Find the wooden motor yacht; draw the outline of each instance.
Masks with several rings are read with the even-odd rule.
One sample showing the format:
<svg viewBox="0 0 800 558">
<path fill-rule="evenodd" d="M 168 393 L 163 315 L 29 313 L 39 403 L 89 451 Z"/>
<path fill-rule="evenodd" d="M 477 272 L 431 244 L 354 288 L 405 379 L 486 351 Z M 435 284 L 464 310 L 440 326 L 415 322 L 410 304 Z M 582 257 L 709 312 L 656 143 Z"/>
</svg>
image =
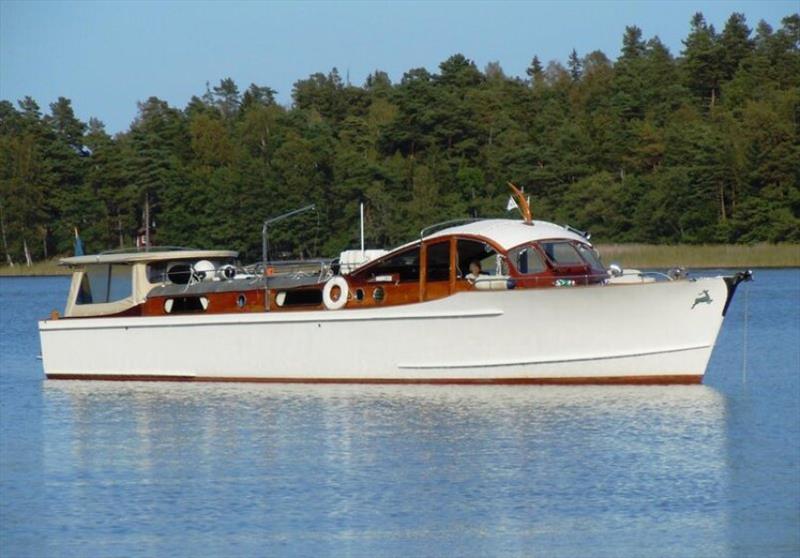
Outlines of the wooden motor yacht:
<svg viewBox="0 0 800 558">
<path fill-rule="evenodd" d="M 657 276 L 605 267 L 586 235 L 575 229 L 531 219 L 527 207 L 522 219 L 491 219 L 441 225 L 423 230 L 418 239 L 388 252 L 376 251 L 345 264 L 335 261 L 284 269 L 268 262 L 247 270 L 238 265 L 233 251 L 159 250 L 72 257 L 61 260 L 74 271 L 64 312 L 39 323 L 45 374 L 49 379 L 402 383 L 679 384 L 701 382 L 724 317 L 738 284 L 752 276 L 749 271 L 726 276 L 693 279 L 683 274 Z"/>
</svg>

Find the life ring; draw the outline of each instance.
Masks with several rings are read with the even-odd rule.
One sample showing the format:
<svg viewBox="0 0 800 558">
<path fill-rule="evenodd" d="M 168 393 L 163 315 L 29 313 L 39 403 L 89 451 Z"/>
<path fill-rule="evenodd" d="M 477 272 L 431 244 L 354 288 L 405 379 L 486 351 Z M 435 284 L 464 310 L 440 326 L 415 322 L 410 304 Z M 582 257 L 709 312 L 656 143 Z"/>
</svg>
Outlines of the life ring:
<svg viewBox="0 0 800 558">
<path fill-rule="evenodd" d="M 323 302 L 326 308 L 330 310 L 337 310 L 342 308 L 346 305 L 348 298 L 348 293 L 349 287 L 346 279 L 341 276 L 334 276 L 326 283 L 323 289 Z M 339 292 L 338 298 L 334 299 L 334 288 L 338 288 Z"/>
</svg>

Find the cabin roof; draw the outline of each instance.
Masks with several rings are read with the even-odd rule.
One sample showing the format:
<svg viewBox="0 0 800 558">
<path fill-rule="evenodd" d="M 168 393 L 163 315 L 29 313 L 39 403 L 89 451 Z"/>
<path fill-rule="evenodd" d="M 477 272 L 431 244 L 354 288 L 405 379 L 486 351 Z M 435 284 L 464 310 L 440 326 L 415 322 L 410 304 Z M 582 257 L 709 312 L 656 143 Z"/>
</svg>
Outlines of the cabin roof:
<svg viewBox="0 0 800 558">
<path fill-rule="evenodd" d="M 493 241 L 502 248 L 506 250 L 527 242 L 549 239 L 565 239 L 578 241 L 587 244 L 588 240 L 582 236 L 561 226 L 549 222 L 534 220 L 532 225 L 525 224 L 523 220 L 499 219 L 487 219 L 446 228 L 438 231 L 426 237 L 426 239 L 459 234 L 481 236 Z"/>
<path fill-rule="evenodd" d="M 95 264 L 110 264 L 143 263 L 155 261 L 169 261 L 190 259 L 195 260 L 225 258 L 235 258 L 239 255 L 236 251 L 220 250 L 175 250 L 171 251 L 148 251 L 113 253 L 78 256 L 60 259 L 60 265 L 75 266 Z"/>
</svg>

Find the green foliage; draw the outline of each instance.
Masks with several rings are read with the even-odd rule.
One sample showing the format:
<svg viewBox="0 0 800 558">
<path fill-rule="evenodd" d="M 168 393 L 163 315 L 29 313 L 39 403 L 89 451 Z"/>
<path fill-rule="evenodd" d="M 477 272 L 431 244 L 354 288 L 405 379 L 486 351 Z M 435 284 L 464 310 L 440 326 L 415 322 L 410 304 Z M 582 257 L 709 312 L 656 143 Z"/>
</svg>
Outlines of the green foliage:
<svg viewBox="0 0 800 558">
<path fill-rule="evenodd" d="M 490 62 L 483 71 L 459 53 L 442 62 L 435 74 L 423 68 L 411 69 L 395 84 L 378 69 L 360 87 L 344 82 L 335 68 L 295 82 L 291 108 L 277 105 L 273 88 L 252 84 L 242 91 L 230 77 L 210 85 L 181 110 L 154 96 L 139 104 L 139 113 L 128 130 L 111 138 L 97 119 L 85 124 L 75 117 L 70 100 L 60 97 L 45 115 L 34 100 L 0 101 L 0 218 L 5 234 L 3 252 L 19 262 L 26 243 L 35 259 L 70 253 L 76 227 L 92 252 L 131 244 L 141 224 L 145 200 L 149 200 L 156 244 L 232 247 L 251 260 L 259 257 L 261 223 L 266 218 L 314 202 L 318 210 L 270 229 L 272 254 L 287 257 L 330 256 L 358 241 L 358 203 L 365 203 L 367 245 L 384 248 L 409 240 L 432 222 L 458 217 L 503 216 L 511 180 L 530 192 L 534 216 L 591 230 L 598 241 L 665 243 L 800 241 L 800 75 L 799 14 L 787 16 L 777 31 L 761 21 L 752 32 L 743 14 L 733 13 L 720 34 L 699 14 L 694 15 L 681 53 L 676 58 L 657 37 L 645 38 L 638 26 L 625 27 L 620 58 L 613 62 L 599 50 L 580 57 L 574 48 L 564 64 L 554 60 L 545 65 L 535 55 L 523 79 L 506 75 L 499 62 Z"/>
</svg>

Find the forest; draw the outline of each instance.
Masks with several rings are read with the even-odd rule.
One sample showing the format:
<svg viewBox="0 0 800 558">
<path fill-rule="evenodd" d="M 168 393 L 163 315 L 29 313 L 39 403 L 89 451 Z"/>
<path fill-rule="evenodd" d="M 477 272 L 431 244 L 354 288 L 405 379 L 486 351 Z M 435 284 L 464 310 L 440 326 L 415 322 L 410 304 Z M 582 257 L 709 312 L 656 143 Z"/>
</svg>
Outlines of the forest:
<svg viewBox="0 0 800 558">
<path fill-rule="evenodd" d="M 434 73 L 424 68 L 410 69 L 394 84 L 385 72 L 376 69 L 361 86 L 348 83 L 335 68 L 295 82 L 290 106 L 282 106 L 269 86 L 252 84 L 244 90 L 230 78 L 209 85 L 180 109 L 154 96 L 138 103 L 138 114 L 127 131 L 110 136 L 99 119 L 78 120 L 68 98 L 58 98 L 45 113 L 33 98 L 0 101 L 0 220 L 4 263 L 24 261 L 26 248 L 35 261 L 71 254 L 76 228 L 90 252 L 132 246 L 148 202 L 154 244 L 237 249 L 248 262 L 259 258 L 263 220 L 313 202 L 318 210 L 275 226 L 269 234 L 280 257 L 332 256 L 358 243 L 359 202 L 365 204 L 367 246 L 388 247 L 413 239 L 428 224 L 461 217 L 519 216 L 506 211 L 510 180 L 530 194 L 534 217 L 591 231 L 593 241 L 667 244 L 800 242 L 800 13 L 785 17 L 779 30 L 762 21 L 751 30 L 743 14 L 733 13 L 719 32 L 698 13 L 691 20 L 680 53 L 673 53 L 656 37 L 646 38 L 637 26 L 626 27 L 619 57 L 614 61 L 601 51 L 565 53 L 565 63 L 533 58 L 524 76 L 507 76 L 498 61 L 481 68 L 460 53 L 449 57 Z"/>
</svg>

